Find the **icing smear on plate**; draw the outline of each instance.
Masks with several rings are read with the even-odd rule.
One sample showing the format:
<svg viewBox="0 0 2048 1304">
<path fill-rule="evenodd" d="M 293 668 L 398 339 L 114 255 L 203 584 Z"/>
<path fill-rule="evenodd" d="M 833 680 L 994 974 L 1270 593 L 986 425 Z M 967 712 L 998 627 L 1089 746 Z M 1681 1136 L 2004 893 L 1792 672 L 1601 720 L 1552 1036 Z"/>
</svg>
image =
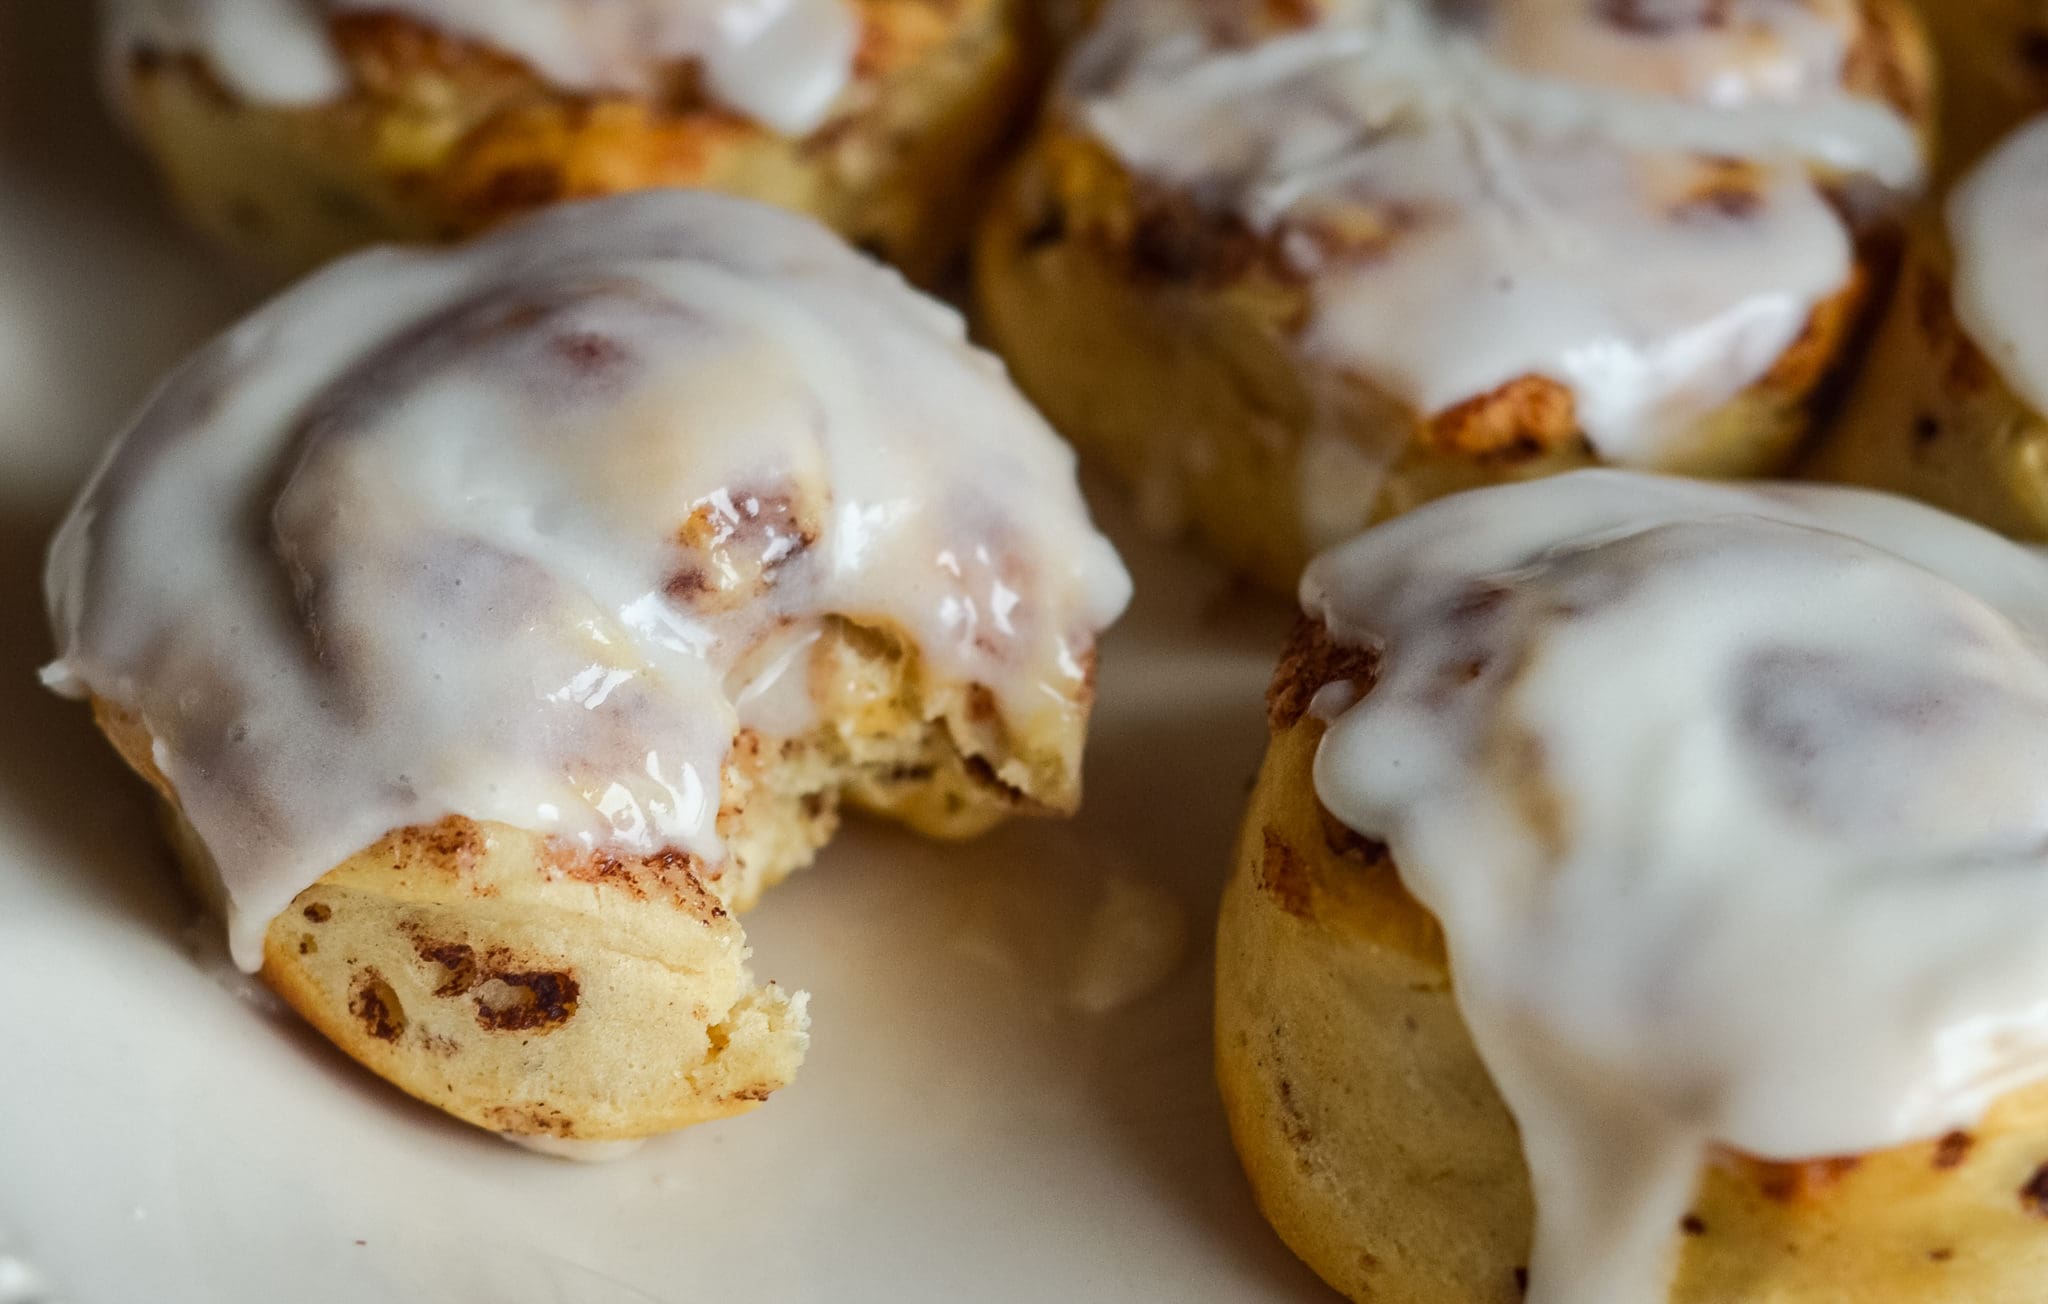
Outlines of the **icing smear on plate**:
<svg viewBox="0 0 2048 1304">
<path fill-rule="evenodd" d="M 1781 1162 L 1876 1152 L 1973 1125 L 1999 1096 L 2048 1076 L 2048 560 L 1977 527 L 1897 498 L 1825 487 L 1743 488 L 1592 471 L 1442 500 L 1321 556 L 1304 577 L 1303 604 L 1338 640 L 1379 649 L 1378 683 L 1356 704 L 1328 697 L 1314 783 L 1324 806 L 1348 826 L 1388 844 L 1406 888 L 1443 923 L 1460 1012 L 1519 1127 L 1538 1205 L 1530 1304 L 1637 1304 L 1666 1298 L 1675 1232 L 1715 1146 Z"/>
</svg>

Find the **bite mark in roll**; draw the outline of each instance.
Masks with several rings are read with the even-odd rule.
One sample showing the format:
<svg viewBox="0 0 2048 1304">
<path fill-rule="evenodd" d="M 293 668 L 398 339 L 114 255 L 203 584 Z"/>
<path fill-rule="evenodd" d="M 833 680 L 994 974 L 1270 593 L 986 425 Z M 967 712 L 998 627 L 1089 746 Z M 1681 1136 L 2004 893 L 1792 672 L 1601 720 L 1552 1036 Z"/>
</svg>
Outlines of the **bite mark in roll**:
<svg viewBox="0 0 2048 1304">
<path fill-rule="evenodd" d="M 1904 500 L 1834 488 L 1726 488 L 1607 472 L 1448 498 L 1322 556 L 1302 582 L 1311 634 L 1276 682 L 1276 738 L 1225 909 L 1219 977 L 1219 1059 L 1234 1126 L 1263 1201 L 1311 1263 L 1358 1298 L 1508 1299 L 1510 1273 L 1524 1262 L 1536 1304 L 1831 1298 L 1913 1301 L 2023 1298 L 2048 1246 L 2022 1189 L 2044 1152 L 2048 969 L 2038 939 L 2048 904 L 2048 563 L 1975 527 Z M 1997 1165 L 1936 1184 L 1980 1143 Z M 1309 1068 L 1355 1065 L 1348 1082 Z"/>
<path fill-rule="evenodd" d="M 434 1004 L 469 1001 L 484 1033 L 513 1029 L 492 1001 L 528 1008 L 494 954 L 492 901 L 518 895 L 536 919 L 582 912 L 583 944 L 686 966 L 652 918 L 670 908 L 705 920 L 733 965 L 745 957 L 727 913 L 803 862 L 829 833 L 841 794 L 939 834 L 970 833 L 1013 811 L 1066 811 L 1076 804 L 1095 636 L 1123 607 L 1129 582 L 1074 490 L 1070 453 L 963 335 L 959 320 L 802 218 L 706 194 L 665 192 L 564 209 L 452 253 L 365 253 L 308 281 L 201 352 L 157 393 L 90 483 L 52 550 L 48 585 L 59 647 L 52 685 L 93 699 L 116 742 L 174 806 L 189 857 L 218 879 L 238 959 L 347 1027 L 332 1008 L 400 987 L 399 962 Z M 339 958 L 320 928 L 336 910 L 327 888 L 369 899 L 353 949 L 390 944 L 400 959 L 292 980 Z M 380 1025 L 357 1014 L 370 1041 L 409 1047 L 420 1013 Z M 634 1135 L 628 1119 L 569 1135 Z M 716 1009 L 678 1016 L 700 1033 Z"/>
<path fill-rule="evenodd" d="M 1594 461 L 1722 475 L 1778 470 L 1806 428 L 1806 406 L 1835 369 L 1874 266 L 1859 242 L 1920 176 L 1925 54 L 1895 7 L 1860 3 L 1621 6 L 1571 2 L 1461 6 L 1343 0 L 1301 7 L 1121 0 L 1069 60 L 1049 123 L 982 244 L 983 311 L 1024 384 L 1085 450 L 1098 450 L 1161 501 L 1180 500 L 1232 560 L 1289 583 L 1307 552 L 1447 489 Z M 1219 501 L 1248 479 L 1287 527 L 1272 544 L 1232 528 Z M 1177 388 L 1154 374 L 1201 360 L 1223 374 L 1201 403 L 1222 416 L 1160 411 Z M 1115 331 L 1145 364 L 1144 380 L 1093 366 L 1095 336 Z"/>
</svg>

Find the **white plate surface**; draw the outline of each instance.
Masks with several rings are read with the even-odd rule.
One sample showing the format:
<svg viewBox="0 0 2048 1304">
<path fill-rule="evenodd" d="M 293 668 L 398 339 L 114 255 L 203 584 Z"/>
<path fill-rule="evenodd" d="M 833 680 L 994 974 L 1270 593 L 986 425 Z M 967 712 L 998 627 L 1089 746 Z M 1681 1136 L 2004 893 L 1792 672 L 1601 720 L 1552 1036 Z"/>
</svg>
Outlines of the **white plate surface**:
<svg viewBox="0 0 2048 1304">
<path fill-rule="evenodd" d="M 1086 813 L 1074 824 L 1015 827 L 962 850 L 929 846 L 885 828 L 856 827 L 748 919 L 759 972 L 814 993 L 815 1045 L 799 1081 L 754 1115 L 669 1137 L 611 1166 L 577 1166 L 533 1157 L 448 1121 L 385 1088 L 248 990 L 178 890 L 141 794 L 75 707 L 42 694 L 33 673 L 47 651 L 37 579 L 44 539 L 100 447 L 160 372 L 259 297 L 178 232 L 96 102 L 84 0 L 0 0 L 0 1304 L 595 1304 L 782 1301 L 1327 1300 L 1257 1218 L 1231 1155 L 1209 1068 L 1209 924 L 1247 782 L 1263 739 L 1261 693 L 1287 615 L 1172 551 L 1119 532 L 1141 589 L 1134 611 L 1106 643 Z M 1112 877 L 1164 892 L 1187 926 L 1187 953 L 1163 987 L 1107 1016 L 1068 1009 L 1068 939 Z"/>
</svg>

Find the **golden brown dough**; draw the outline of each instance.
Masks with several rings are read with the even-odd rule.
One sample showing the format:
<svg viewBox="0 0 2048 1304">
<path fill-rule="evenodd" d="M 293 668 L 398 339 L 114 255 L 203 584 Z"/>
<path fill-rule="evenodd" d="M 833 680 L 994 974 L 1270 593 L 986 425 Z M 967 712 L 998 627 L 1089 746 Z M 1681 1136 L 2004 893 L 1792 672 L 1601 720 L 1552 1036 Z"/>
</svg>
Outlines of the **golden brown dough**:
<svg viewBox="0 0 2048 1304">
<path fill-rule="evenodd" d="M 1941 171 L 1948 177 L 1959 176 L 2020 121 L 2048 108 L 2048 4 L 2041 0 L 1920 0 L 1919 7 L 1936 48 L 1943 81 Z"/>
</svg>

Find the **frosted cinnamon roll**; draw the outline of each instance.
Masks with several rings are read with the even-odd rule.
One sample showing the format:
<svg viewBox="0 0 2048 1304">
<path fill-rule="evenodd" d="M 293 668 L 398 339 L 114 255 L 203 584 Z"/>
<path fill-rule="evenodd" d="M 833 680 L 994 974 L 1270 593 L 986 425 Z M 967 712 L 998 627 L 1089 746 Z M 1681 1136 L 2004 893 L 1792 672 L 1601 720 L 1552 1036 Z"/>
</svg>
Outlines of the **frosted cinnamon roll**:
<svg viewBox="0 0 2048 1304">
<path fill-rule="evenodd" d="M 1351 1299 L 1466 1304 L 1960 1304 L 2033 1298 L 2048 1264 L 2048 950 L 2048 561 L 1971 524 L 1898 498 L 1827 486 L 1744 488 L 1599 471 L 1452 496 L 1318 557 L 1301 586 L 1307 617 L 1272 686 L 1272 745 L 1251 805 L 1220 925 L 1216 1051 L 1232 1131 L 1264 1211 L 1292 1247 Z"/>
<path fill-rule="evenodd" d="M 2016 131 L 1948 196 L 1944 219 L 1917 226 L 1895 298 L 1850 400 L 1808 466 L 1817 476 L 1907 493 L 2014 535 L 2048 540 L 2048 303 L 2048 253 L 2042 215 L 2048 211 L 2048 115 Z"/>
<path fill-rule="evenodd" d="M 807 212 L 921 277 L 935 273 L 960 246 L 960 210 L 973 202 L 989 155 L 1031 89 L 1039 56 L 1025 0 L 519 0 L 102 0 L 113 92 L 183 208 L 204 231 L 268 264 L 304 268 L 364 242 L 458 237 L 547 203 L 655 186 L 711 187 Z"/>
<path fill-rule="evenodd" d="M 1601 462 L 1724 477 L 1782 470 L 1838 371 L 1894 238 L 1894 211 L 1921 174 L 1928 79 L 1924 42 L 1896 0 L 1747 0 L 1735 4 L 1366 0 L 1116 0 L 1068 61 L 1045 126 L 986 226 L 978 248 L 979 311 L 1022 384 L 1072 440 L 1127 479 L 1162 526 L 1188 522 L 1231 564 L 1288 587 L 1314 549 L 1452 489 Z"/>
<path fill-rule="evenodd" d="M 305 282 L 196 355 L 156 393 L 85 490 L 51 550 L 47 588 L 59 649 L 50 686 L 88 700 L 111 741 L 162 797 L 185 866 L 225 913 L 234 955 L 351 1055 L 413 1095 L 484 1128 L 554 1140 L 619 1141 L 750 1108 L 790 1079 L 806 1043 L 805 997 L 753 979 L 736 911 L 813 855 L 848 802 L 940 836 L 968 836 L 1011 814 L 1062 814 L 1077 804 L 1096 637 L 1128 599 L 1128 579 L 1074 489 L 1071 454 L 942 308 L 804 218 L 708 193 L 660 192 L 564 207 L 455 251 L 362 253 Z"/>
</svg>

